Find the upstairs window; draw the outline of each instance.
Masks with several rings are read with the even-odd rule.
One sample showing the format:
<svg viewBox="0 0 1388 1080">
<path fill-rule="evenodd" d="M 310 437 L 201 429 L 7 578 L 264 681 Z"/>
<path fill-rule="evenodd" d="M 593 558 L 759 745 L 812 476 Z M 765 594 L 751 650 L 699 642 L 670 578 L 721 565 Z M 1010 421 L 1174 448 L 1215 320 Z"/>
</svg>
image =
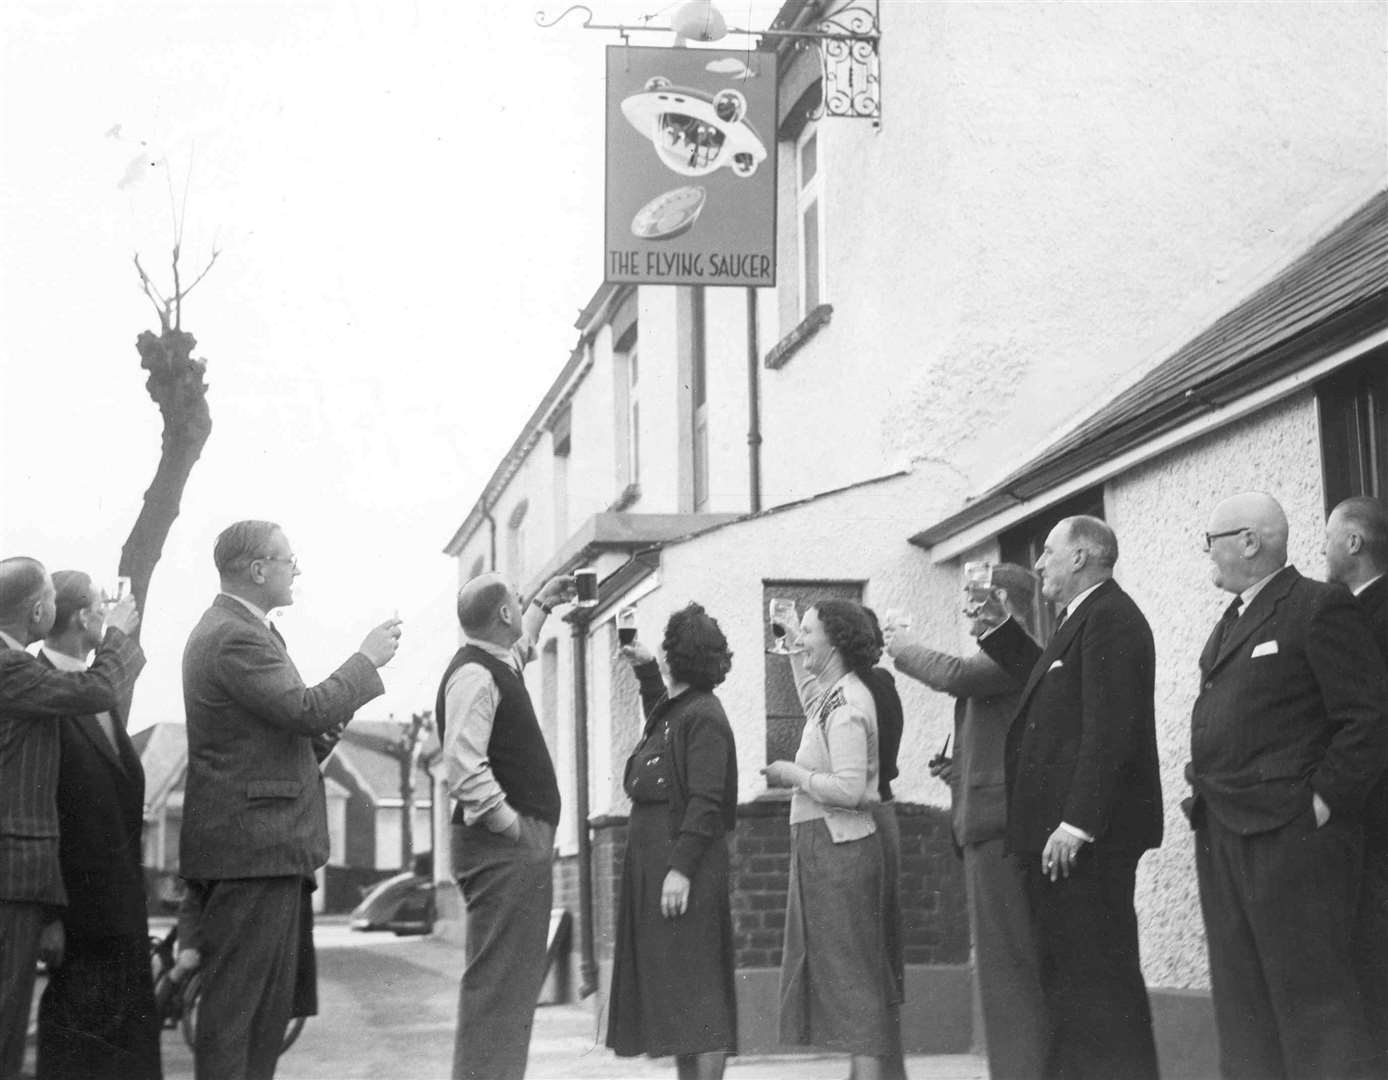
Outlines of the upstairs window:
<svg viewBox="0 0 1388 1080">
<path fill-rule="evenodd" d="M 824 302 L 826 293 L 823 253 L 822 180 L 817 122 L 809 121 L 796 141 L 796 172 L 797 248 L 799 256 L 800 318 L 804 318 Z"/>
</svg>

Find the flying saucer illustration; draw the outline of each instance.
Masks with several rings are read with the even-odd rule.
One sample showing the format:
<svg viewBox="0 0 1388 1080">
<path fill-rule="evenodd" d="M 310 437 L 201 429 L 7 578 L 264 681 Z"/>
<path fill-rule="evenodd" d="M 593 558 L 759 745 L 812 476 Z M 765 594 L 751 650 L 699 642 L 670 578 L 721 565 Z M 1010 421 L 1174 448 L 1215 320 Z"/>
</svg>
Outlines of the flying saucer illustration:
<svg viewBox="0 0 1388 1080">
<path fill-rule="evenodd" d="M 729 87 L 716 92 L 673 86 L 669 79 L 659 76 L 648 79 L 643 90 L 621 100 L 621 111 L 636 130 L 649 139 L 666 167 L 683 176 L 704 177 L 727 165 L 738 177 L 750 177 L 768 154 L 762 141 L 745 117 L 747 106 L 745 95 Z"/>
<path fill-rule="evenodd" d="M 706 192 L 702 186 L 693 185 L 677 188 L 660 194 L 643 206 L 634 217 L 631 224 L 631 231 L 637 238 L 649 240 L 669 240 L 686 232 L 694 225 L 705 204 Z"/>
</svg>

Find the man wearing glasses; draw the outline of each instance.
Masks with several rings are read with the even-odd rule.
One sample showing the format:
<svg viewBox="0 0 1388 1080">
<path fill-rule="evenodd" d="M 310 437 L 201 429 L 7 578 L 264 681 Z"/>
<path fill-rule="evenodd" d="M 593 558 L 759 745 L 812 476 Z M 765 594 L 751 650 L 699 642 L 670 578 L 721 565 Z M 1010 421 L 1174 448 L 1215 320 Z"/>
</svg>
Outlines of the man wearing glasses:
<svg viewBox="0 0 1388 1080">
<path fill-rule="evenodd" d="M 242 521 L 228 527 L 217 539 L 213 554 L 222 589 L 189 637 L 182 662 L 188 737 L 188 768 L 180 846 L 180 871 L 200 897 L 195 939 L 180 943 L 201 953 L 204 986 L 194 1051 L 197 1080 L 273 1077 L 283 1036 L 291 1015 L 299 957 L 306 885 L 330 855 L 325 798 L 319 763 L 358 708 L 384 691 L 377 671 L 395 655 L 400 634 L 398 618 L 373 628 L 353 655 L 318 686 L 306 687 L 268 615 L 271 610 L 292 604 L 297 561 L 281 528 L 267 521 Z"/>
<path fill-rule="evenodd" d="M 1200 690 L 1192 712 L 1191 761 L 1186 770 L 1194 794 L 1182 804 L 1195 831 L 1197 871 L 1208 946 L 1222 1073 L 1226 1077 L 1364 1076 L 1371 1050 L 1350 956 L 1351 930 L 1362 863 L 1364 800 L 1388 760 L 1388 676 L 1363 615 L 1346 589 L 1305 579 L 1287 561 L 1288 521 L 1280 505 L 1267 494 L 1252 492 L 1230 497 L 1216 506 L 1204 538 L 1214 585 L 1234 596 L 1200 656 Z"/>
</svg>

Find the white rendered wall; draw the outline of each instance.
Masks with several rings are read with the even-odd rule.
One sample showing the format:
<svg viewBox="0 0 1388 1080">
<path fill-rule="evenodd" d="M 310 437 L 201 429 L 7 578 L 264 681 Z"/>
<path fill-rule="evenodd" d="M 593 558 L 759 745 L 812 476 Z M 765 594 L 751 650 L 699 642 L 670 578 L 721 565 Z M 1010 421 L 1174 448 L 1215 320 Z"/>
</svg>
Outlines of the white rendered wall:
<svg viewBox="0 0 1388 1080">
<path fill-rule="evenodd" d="M 974 491 L 1023 460 L 1061 421 L 1106 399 L 1119 378 L 1172 352 L 1381 187 L 1388 180 L 1385 40 L 1388 6 L 1374 3 L 1024 3 L 883 4 L 883 119 L 880 131 L 863 121 L 825 119 L 819 123 L 828 286 L 834 320 L 780 371 L 765 373 L 765 468 L 772 502 L 840 485 L 909 458 L 942 461 L 964 473 Z M 780 288 L 794 288 L 794 261 L 782 257 Z"/>
</svg>

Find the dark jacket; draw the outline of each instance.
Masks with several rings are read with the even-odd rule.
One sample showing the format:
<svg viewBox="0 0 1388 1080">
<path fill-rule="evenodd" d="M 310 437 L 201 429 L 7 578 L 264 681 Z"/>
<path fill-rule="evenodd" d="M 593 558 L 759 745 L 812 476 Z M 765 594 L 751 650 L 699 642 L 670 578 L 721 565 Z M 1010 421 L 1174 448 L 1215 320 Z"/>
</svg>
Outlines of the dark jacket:
<svg viewBox="0 0 1388 1080">
<path fill-rule="evenodd" d="M 10 648 L 0 641 L 0 900 L 62 904 L 66 900 L 58 858 L 57 786 L 60 757 L 59 717 L 114 709 L 144 665 L 145 657 L 138 644 L 117 630 L 109 628 L 87 672 L 60 672 L 24 651 Z"/>
<path fill-rule="evenodd" d="M 62 920 L 67 934 L 91 938 L 147 935 L 146 899 L 142 866 L 142 837 L 145 782 L 143 770 L 119 713 L 112 711 L 115 745 L 102 730 L 95 715 L 64 717 L 58 725 L 61 753 L 57 791 L 60 835 L 59 862 L 69 902 Z M 41 654 L 38 660 L 51 667 L 47 657 Z"/>
<path fill-rule="evenodd" d="M 286 876 L 310 877 L 328 860 L 329 840 L 323 782 L 318 765 L 321 737 L 349 721 L 359 707 L 384 691 L 378 672 L 363 654 L 355 653 L 320 685 L 306 687 L 279 637 L 236 600 L 219 594 L 191 634 L 183 656 L 183 684 L 188 737 L 188 767 L 180 847 L 180 873 L 186 878 L 205 880 Z"/>
<path fill-rule="evenodd" d="M 656 663 L 650 662 L 636 668 L 646 720 L 644 740 L 661 724 L 667 725 L 673 790 L 670 802 L 672 848 L 669 865 L 691 879 L 711 842 L 735 829 L 738 788 L 738 772 L 734 736 L 721 704 L 712 691 L 689 689 L 672 700 L 668 697 Z M 625 776 L 633 767 L 635 756 L 628 759 Z"/>
<path fill-rule="evenodd" d="M 960 658 L 915 644 L 904 647 L 892 658 L 898 671 L 955 698 L 954 755 L 957 777 L 952 787 L 952 823 L 955 841 L 962 845 L 1003 838 L 1006 825 L 1006 795 L 1004 747 L 1009 724 L 1016 712 L 1022 681 L 1016 680 L 983 652 Z"/>
<path fill-rule="evenodd" d="M 1378 852 L 1388 852 L 1388 774 L 1384 774 L 1371 790 L 1366 800 L 1365 811 L 1366 843 L 1371 850 Z M 1357 596 L 1357 600 L 1369 621 L 1376 643 L 1388 663 L 1388 575 L 1381 577 Z"/>
<path fill-rule="evenodd" d="M 1388 681 L 1383 658 L 1373 644 L 1365 616 L 1346 589 L 1306 579 L 1288 565 L 1266 584 L 1221 640 L 1217 629 L 1200 657 L 1201 689 L 1192 713 L 1191 760 L 1185 772 L 1194 790 L 1193 821 L 1203 812 L 1213 813 L 1226 828 L 1246 835 L 1272 830 L 1311 810 L 1312 792 L 1319 793 L 1334 815 L 1360 816 L 1367 794 L 1388 762 Z"/>
<path fill-rule="evenodd" d="M 1154 712 L 1155 650 L 1149 624 L 1130 597 L 1112 579 L 1099 586 L 1058 628 L 1044 651 L 1012 619 L 980 640 L 980 647 L 1014 677 L 1026 679 L 1016 714 L 1009 727 L 1005 750 L 1008 791 L 1007 848 L 1016 853 L 1040 853 L 1061 821 L 1091 834 L 1097 849 L 1134 854 L 1159 845 L 1164 831 Z"/>
</svg>

